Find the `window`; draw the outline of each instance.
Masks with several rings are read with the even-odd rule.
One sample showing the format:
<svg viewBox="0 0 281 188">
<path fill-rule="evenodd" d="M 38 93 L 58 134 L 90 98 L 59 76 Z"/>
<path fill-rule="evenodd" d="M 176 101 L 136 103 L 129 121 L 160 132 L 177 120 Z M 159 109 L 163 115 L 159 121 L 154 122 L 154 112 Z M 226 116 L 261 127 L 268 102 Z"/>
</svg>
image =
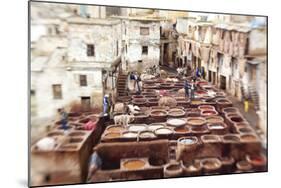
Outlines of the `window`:
<svg viewBox="0 0 281 188">
<path fill-rule="evenodd" d="M 53 86 L 52 84 L 53 94 L 53 98 L 56 99 L 62 99 L 62 92 L 61 85 L 59 84 L 54 84 Z"/>
<path fill-rule="evenodd" d="M 142 46 L 142 55 L 147 55 L 148 53 L 148 46 Z"/>
<path fill-rule="evenodd" d="M 35 90 L 30 90 L 30 94 L 31 96 L 35 96 Z"/>
<path fill-rule="evenodd" d="M 80 86 L 87 86 L 87 76 L 85 75 L 81 75 L 79 76 L 80 80 Z"/>
<path fill-rule="evenodd" d="M 149 28 L 147 27 L 140 27 L 140 35 L 149 35 Z"/>
<path fill-rule="evenodd" d="M 87 56 L 95 56 L 95 46 L 92 44 L 87 44 Z"/>
</svg>

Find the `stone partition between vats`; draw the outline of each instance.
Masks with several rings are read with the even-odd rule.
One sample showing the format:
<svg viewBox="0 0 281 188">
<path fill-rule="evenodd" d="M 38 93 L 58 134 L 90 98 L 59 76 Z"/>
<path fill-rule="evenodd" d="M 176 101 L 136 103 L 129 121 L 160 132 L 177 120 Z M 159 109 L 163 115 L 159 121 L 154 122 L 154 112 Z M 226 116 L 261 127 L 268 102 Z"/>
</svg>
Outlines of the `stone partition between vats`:
<svg viewBox="0 0 281 188">
<path fill-rule="evenodd" d="M 60 139 L 65 140 L 57 145 L 53 150 L 47 151 L 43 151 L 38 149 L 35 145 L 31 147 L 31 181 L 33 186 L 42 185 L 51 185 L 58 184 L 56 185 L 81 183 L 86 182 L 88 171 L 88 164 L 89 158 L 92 152 L 92 148 L 99 140 L 103 129 L 102 125 L 104 121 L 100 119 L 97 123 L 96 129 L 91 131 L 79 130 L 71 130 L 64 134 L 63 130 L 58 130 L 54 129 L 45 136 L 54 137 L 60 137 Z"/>
</svg>

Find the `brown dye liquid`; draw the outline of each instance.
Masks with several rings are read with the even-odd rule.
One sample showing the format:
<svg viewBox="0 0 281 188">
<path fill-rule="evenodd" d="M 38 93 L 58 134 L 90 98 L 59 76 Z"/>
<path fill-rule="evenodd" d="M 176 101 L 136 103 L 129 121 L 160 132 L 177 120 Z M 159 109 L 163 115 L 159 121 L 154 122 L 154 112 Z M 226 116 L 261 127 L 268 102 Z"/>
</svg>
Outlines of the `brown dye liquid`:
<svg viewBox="0 0 281 188">
<path fill-rule="evenodd" d="M 175 131 L 180 133 L 184 133 L 188 131 L 188 129 L 184 127 L 178 127 L 180 128 L 176 128 Z"/>
<path fill-rule="evenodd" d="M 124 128 L 120 127 L 112 127 L 108 129 L 108 131 L 117 132 L 119 132 L 125 130 Z"/>
<path fill-rule="evenodd" d="M 187 122 L 193 125 L 199 125 L 204 123 L 204 121 L 199 119 L 191 119 L 193 120 L 189 120 L 189 122 Z"/>
<path fill-rule="evenodd" d="M 223 122 L 223 120 L 218 117 L 210 117 L 212 118 L 208 118 L 207 120 L 210 124 L 211 123 Z"/>
<path fill-rule="evenodd" d="M 124 166 L 125 168 L 130 170 L 139 169 L 143 167 L 144 167 L 145 163 L 144 161 L 138 160 L 132 160 L 127 162 L 124 164 Z"/>
<path fill-rule="evenodd" d="M 109 133 L 104 136 L 107 138 L 113 138 L 120 137 L 120 134 L 116 133 Z"/>
<path fill-rule="evenodd" d="M 257 140 L 255 136 L 251 135 L 245 135 L 241 136 L 241 139 L 244 141 L 256 141 Z"/>
<path fill-rule="evenodd" d="M 180 166 L 176 165 L 171 165 L 167 167 L 167 170 L 176 171 L 174 170 L 179 170 L 180 168 Z"/>
</svg>

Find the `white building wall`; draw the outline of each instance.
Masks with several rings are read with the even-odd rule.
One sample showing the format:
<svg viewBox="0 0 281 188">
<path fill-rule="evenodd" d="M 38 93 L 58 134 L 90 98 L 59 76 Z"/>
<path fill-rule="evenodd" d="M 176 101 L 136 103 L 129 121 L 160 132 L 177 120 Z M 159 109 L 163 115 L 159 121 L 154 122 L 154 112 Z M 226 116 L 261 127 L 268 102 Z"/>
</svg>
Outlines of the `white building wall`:
<svg viewBox="0 0 281 188">
<path fill-rule="evenodd" d="M 76 24 L 70 27 L 70 32 L 68 36 L 69 39 L 68 58 L 69 61 L 96 61 L 100 62 L 102 61 L 106 62 L 110 62 L 116 57 L 114 53 L 115 51 L 116 45 L 112 43 L 117 39 L 113 39 L 117 37 L 117 30 L 119 34 L 120 29 L 113 29 L 113 26 L 87 25 L 76 25 Z M 94 44 L 95 48 L 95 56 L 87 56 L 87 44 Z"/>
<path fill-rule="evenodd" d="M 145 68 L 150 66 L 159 64 L 160 56 L 160 22 L 142 21 L 134 21 L 130 20 L 132 21 L 127 21 L 125 26 L 127 35 L 126 34 L 125 40 L 127 45 L 127 49 L 126 60 L 131 63 L 130 64 L 128 68 L 132 70 L 136 69 L 136 65 L 138 65 L 137 61 L 142 60 L 142 68 Z M 148 27 L 149 29 L 149 35 L 141 35 L 140 32 L 140 28 L 143 27 Z M 148 46 L 148 54 L 146 55 L 142 55 L 142 46 Z"/>
</svg>

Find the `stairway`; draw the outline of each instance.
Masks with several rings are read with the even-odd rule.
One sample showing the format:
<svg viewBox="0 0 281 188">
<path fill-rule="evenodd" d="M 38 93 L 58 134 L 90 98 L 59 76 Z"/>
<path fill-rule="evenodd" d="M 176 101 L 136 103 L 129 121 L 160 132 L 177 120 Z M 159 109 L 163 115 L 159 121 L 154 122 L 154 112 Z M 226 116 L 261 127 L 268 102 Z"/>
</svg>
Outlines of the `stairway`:
<svg viewBox="0 0 281 188">
<path fill-rule="evenodd" d="M 252 84 L 250 84 L 249 89 L 250 98 L 251 98 L 254 104 L 255 109 L 258 110 L 259 110 L 259 98 L 256 87 L 252 86 Z"/>
<path fill-rule="evenodd" d="M 171 141 L 169 142 L 168 151 L 168 160 L 172 161 L 176 161 L 176 153 L 177 145 L 177 141 Z"/>
<path fill-rule="evenodd" d="M 247 87 L 249 88 L 245 88 L 244 86 L 241 87 L 241 91 L 243 98 L 248 98 L 253 101 L 255 109 L 258 110 L 259 108 L 259 95 L 258 95 L 256 87 L 253 86 L 253 84 L 251 84 Z M 246 91 L 246 90 L 248 90 L 248 95 Z"/>
<path fill-rule="evenodd" d="M 120 74 L 119 75 L 117 81 L 117 96 L 126 96 L 128 95 L 127 88 L 127 74 L 122 73 Z"/>
</svg>

